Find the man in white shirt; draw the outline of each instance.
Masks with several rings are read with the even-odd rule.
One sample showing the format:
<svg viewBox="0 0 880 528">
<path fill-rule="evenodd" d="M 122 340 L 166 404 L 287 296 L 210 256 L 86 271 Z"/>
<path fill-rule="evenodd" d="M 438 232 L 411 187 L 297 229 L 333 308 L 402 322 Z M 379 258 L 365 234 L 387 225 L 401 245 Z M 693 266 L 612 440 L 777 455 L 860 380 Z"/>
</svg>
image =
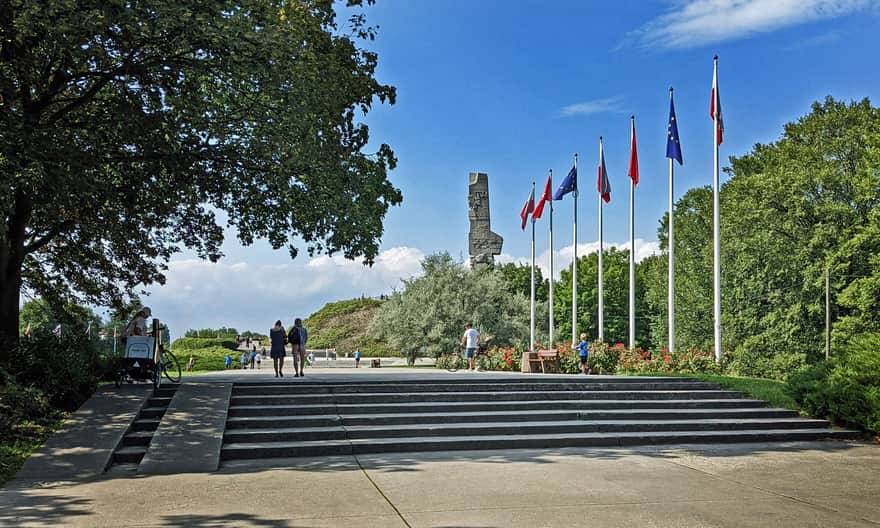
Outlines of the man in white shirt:
<svg viewBox="0 0 880 528">
<path fill-rule="evenodd" d="M 466 351 L 466 358 L 468 362 L 468 370 L 475 370 L 475 357 L 478 344 L 478 340 L 479 334 L 477 330 L 473 328 L 472 323 L 467 323 L 465 327 L 465 331 L 460 342 Z"/>
</svg>

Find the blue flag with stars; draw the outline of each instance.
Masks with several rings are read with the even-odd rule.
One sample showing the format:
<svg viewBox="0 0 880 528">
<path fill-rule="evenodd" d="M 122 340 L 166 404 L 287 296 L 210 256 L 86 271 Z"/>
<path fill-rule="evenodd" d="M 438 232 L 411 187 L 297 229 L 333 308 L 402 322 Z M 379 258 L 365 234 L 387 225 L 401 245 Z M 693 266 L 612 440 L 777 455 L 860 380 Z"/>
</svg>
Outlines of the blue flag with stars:
<svg viewBox="0 0 880 528">
<path fill-rule="evenodd" d="M 683 161 L 680 144 L 673 99 L 670 92 L 670 108 L 667 137 L 667 144 L 666 157 L 672 159 L 677 160 L 681 166 Z"/>
<path fill-rule="evenodd" d="M 577 169 L 573 166 L 569 173 L 562 182 L 552 198 L 555 200 L 560 200 L 567 194 L 571 192 L 577 191 Z"/>
</svg>

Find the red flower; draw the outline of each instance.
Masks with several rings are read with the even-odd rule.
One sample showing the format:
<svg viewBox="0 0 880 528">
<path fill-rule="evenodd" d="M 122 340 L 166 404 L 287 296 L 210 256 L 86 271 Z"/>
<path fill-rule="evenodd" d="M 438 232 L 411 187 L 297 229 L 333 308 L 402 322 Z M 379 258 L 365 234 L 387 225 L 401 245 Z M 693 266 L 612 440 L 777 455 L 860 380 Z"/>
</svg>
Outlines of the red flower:
<svg viewBox="0 0 880 528">
<path fill-rule="evenodd" d="M 671 356 L 669 356 L 668 354 L 664 356 L 663 359 L 664 362 L 669 362 L 671 360 Z"/>
</svg>

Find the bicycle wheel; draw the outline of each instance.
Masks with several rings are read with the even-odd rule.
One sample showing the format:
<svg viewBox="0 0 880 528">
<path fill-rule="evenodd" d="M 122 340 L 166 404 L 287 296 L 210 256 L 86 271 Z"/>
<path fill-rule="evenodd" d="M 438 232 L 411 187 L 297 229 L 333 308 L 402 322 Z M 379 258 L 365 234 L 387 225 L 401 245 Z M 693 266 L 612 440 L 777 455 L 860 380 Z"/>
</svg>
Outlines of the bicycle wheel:
<svg viewBox="0 0 880 528">
<path fill-rule="evenodd" d="M 180 365 L 176 357 L 169 351 L 165 351 L 162 355 L 162 372 L 167 379 L 172 383 L 176 383 L 180 381 L 182 374 Z"/>
</svg>

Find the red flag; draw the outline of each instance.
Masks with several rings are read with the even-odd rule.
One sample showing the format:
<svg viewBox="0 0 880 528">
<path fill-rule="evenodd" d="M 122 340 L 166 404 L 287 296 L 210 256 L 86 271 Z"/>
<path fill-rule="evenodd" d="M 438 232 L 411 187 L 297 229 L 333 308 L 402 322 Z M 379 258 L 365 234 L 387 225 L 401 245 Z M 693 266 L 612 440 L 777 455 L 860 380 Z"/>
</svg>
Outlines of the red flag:
<svg viewBox="0 0 880 528">
<path fill-rule="evenodd" d="M 639 182 L 639 176 L 637 152 L 636 135 L 634 123 L 634 117 L 631 123 L 631 155 L 628 172 L 628 175 L 632 180 L 633 185 L 636 186 Z"/>
<path fill-rule="evenodd" d="M 522 221 L 522 229 L 524 230 L 526 226 L 529 215 L 533 213 L 535 208 L 534 195 L 534 187 L 533 187 L 528 198 L 523 207 L 520 214 Z"/>
<path fill-rule="evenodd" d="M 723 141 L 723 133 L 724 129 L 720 99 L 720 93 L 718 88 L 717 71 L 717 57 L 716 55 L 713 73 L 712 96 L 710 107 L 710 116 L 714 121 L 716 126 L 717 142 L 720 145 Z"/>
<path fill-rule="evenodd" d="M 551 183 L 552 176 L 548 174 L 548 178 L 543 193 L 534 209 L 533 218 L 540 219 L 542 215 L 544 207 L 546 203 L 552 201 L 552 195 L 551 191 L 552 181 Z"/>
<path fill-rule="evenodd" d="M 600 158 L 598 167 L 597 186 L 599 194 L 606 203 L 610 203 L 611 193 L 611 188 L 605 165 L 604 154 L 602 143 L 602 139 L 600 136 Z"/>
</svg>

